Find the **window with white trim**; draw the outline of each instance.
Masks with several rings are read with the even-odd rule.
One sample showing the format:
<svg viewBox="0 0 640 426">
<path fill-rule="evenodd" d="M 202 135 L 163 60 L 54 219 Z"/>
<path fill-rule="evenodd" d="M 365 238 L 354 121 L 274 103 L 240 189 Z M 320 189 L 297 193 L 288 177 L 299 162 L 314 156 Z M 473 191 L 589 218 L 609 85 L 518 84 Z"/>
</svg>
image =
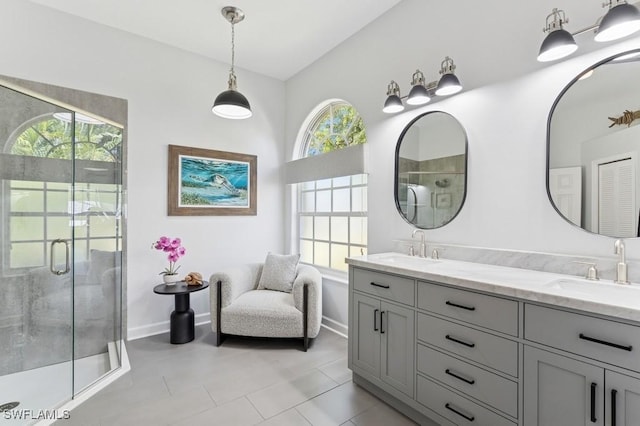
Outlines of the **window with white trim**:
<svg viewBox="0 0 640 426">
<path fill-rule="evenodd" d="M 367 254 L 367 174 L 359 174 L 348 176 L 337 176 L 326 179 L 299 183 L 297 212 L 298 228 L 298 243 L 302 261 L 318 266 L 346 272 L 345 257 Z M 363 120 L 351 105 L 343 101 L 334 101 L 329 103 L 313 117 L 303 135 L 301 146 L 300 158 L 320 155 L 353 145 L 366 143 L 366 136 Z M 326 167 L 331 168 L 331 164 L 327 162 Z"/>
</svg>

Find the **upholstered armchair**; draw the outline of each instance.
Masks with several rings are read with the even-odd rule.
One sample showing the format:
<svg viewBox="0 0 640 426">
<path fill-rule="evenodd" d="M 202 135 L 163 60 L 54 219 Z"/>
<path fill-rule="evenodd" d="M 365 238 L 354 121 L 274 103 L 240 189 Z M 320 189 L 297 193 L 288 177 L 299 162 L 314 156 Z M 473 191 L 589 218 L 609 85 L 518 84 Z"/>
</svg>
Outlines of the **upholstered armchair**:
<svg viewBox="0 0 640 426">
<path fill-rule="evenodd" d="M 291 286 L 284 286 L 284 291 L 263 288 L 261 279 L 265 263 L 248 265 L 213 274 L 210 279 L 211 325 L 212 331 L 216 333 L 216 345 L 220 346 L 225 334 L 261 337 L 302 338 L 304 351 L 309 347 L 309 339 L 315 338 L 319 334 L 322 312 L 322 284 L 320 272 L 314 267 L 300 264 L 294 265 L 295 277 Z"/>
</svg>

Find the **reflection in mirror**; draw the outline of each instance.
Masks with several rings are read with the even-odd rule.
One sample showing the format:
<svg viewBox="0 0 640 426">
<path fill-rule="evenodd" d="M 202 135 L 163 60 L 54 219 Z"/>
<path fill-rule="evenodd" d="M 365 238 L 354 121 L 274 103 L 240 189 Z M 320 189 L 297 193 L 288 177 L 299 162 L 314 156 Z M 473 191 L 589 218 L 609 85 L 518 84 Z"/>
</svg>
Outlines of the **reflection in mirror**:
<svg viewBox="0 0 640 426">
<path fill-rule="evenodd" d="M 405 220 L 418 228 L 431 229 L 440 227 L 450 222 L 457 215 L 465 199 L 466 191 L 467 139 L 464 129 L 454 117 L 446 113 L 436 111 L 426 113 L 416 118 L 405 127 L 399 139 L 396 149 L 395 188 L 395 200 L 398 211 Z"/>
<path fill-rule="evenodd" d="M 590 232 L 618 238 L 638 236 L 638 202 L 640 198 L 640 176 L 638 172 L 640 145 L 640 86 L 637 82 L 637 77 L 640 73 L 640 51 L 632 51 L 603 61 L 574 79 L 558 98 L 550 114 L 548 130 L 548 165 L 547 186 L 550 199 L 558 212 L 570 222 Z"/>
</svg>

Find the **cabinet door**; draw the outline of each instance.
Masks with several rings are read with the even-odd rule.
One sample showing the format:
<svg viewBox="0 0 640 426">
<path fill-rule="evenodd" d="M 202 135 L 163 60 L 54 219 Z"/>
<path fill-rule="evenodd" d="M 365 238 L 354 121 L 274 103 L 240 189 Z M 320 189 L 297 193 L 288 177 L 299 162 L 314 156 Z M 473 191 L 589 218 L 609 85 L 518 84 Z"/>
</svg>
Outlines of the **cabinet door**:
<svg viewBox="0 0 640 426">
<path fill-rule="evenodd" d="M 609 371 L 606 371 L 605 375 L 606 387 L 605 399 L 606 413 L 606 418 L 605 422 L 606 426 L 635 426 L 640 425 L 640 380 L 627 376 Z"/>
<path fill-rule="evenodd" d="M 604 370 L 596 366 L 530 347 L 524 346 L 524 426 L 591 426 L 604 425 Z"/>
<path fill-rule="evenodd" d="M 381 320 L 380 331 L 382 352 L 380 377 L 385 382 L 409 396 L 413 397 L 414 384 L 415 330 L 414 310 L 405 308 L 381 301 Z"/>
<path fill-rule="evenodd" d="M 381 339 L 380 328 L 380 300 L 354 293 L 353 298 L 353 322 L 354 330 L 350 330 L 350 338 L 352 346 L 352 363 L 354 367 L 378 377 L 380 369 L 380 343 Z"/>
</svg>

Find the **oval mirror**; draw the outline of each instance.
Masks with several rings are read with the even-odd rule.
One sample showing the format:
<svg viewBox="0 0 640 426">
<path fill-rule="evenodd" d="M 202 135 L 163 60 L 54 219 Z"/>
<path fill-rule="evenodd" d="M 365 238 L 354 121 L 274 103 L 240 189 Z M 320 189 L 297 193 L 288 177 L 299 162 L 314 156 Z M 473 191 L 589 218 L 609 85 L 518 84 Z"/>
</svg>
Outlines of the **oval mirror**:
<svg viewBox="0 0 640 426">
<path fill-rule="evenodd" d="M 395 164 L 395 200 L 398 211 L 407 222 L 419 228 L 428 229 L 438 228 L 450 222 L 458 213 L 463 205 L 466 193 L 467 141 L 465 130 L 453 116 L 443 112 L 436 111 L 423 114 L 417 117 L 407 125 L 401 134 L 396 147 Z"/>
<path fill-rule="evenodd" d="M 575 78 L 563 91 L 557 99 L 549 115 L 548 130 L 547 171 L 547 188 L 550 200 L 560 215 L 570 222 L 589 232 L 619 238 L 639 236 L 638 224 L 640 193 L 640 174 L 638 169 L 640 154 L 640 85 L 637 77 L 640 73 L 640 50 L 635 50 L 602 61 Z"/>
</svg>

